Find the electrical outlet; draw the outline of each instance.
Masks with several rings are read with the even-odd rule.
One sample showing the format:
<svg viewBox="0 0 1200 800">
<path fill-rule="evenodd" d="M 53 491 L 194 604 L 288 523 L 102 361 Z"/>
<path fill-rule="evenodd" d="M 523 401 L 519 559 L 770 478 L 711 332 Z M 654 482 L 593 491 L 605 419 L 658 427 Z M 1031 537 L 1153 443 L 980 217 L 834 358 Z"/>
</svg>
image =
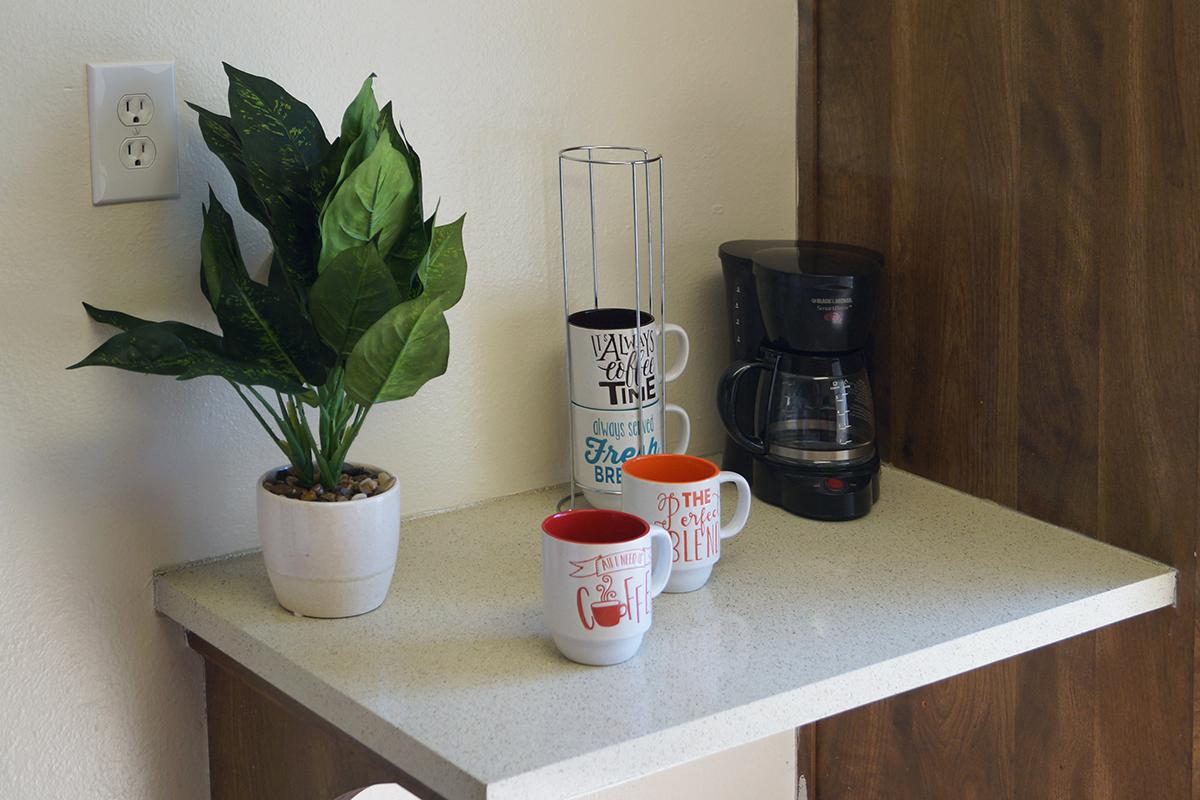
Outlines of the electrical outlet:
<svg viewBox="0 0 1200 800">
<path fill-rule="evenodd" d="M 146 94 L 123 95 L 118 102 L 117 111 L 118 116 L 123 124 L 128 127 L 149 125 L 154 113 L 154 106 L 151 97 Z"/>
<path fill-rule="evenodd" d="M 146 169 L 152 167 L 156 158 L 156 147 L 153 141 L 146 137 L 131 137 L 123 141 L 120 150 L 120 155 L 122 162 L 127 169 Z"/>
<path fill-rule="evenodd" d="M 87 65 L 91 149 L 92 199 L 94 205 L 179 197 L 177 113 L 175 100 L 174 62 L 143 62 L 139 63 L 96 63 Z"/>
</svg>

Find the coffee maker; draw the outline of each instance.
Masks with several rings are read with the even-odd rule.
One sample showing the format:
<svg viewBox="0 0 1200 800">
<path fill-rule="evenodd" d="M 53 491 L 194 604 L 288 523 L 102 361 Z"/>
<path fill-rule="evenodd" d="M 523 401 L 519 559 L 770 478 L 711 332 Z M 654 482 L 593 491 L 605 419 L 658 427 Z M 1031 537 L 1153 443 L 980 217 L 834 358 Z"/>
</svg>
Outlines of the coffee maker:
<svg viewBox="0 0 1200 800">
<path fill-rule="evenodd" d="M 849 520 L 866 515 L 879 495 L 879 459 L 875 444 L 874 413 L 864 349 L 873 323 L 883 260 L 878 252 L 843 244 L 784 240 L 742 240 L 724 243 L 719 250 L 726 282 L 733 362 L 718 384 L 717 404 L 728 435 L 723 467 L 745 475 L 758 498 L 802 516 L 824 520 Z"/>
</svg>

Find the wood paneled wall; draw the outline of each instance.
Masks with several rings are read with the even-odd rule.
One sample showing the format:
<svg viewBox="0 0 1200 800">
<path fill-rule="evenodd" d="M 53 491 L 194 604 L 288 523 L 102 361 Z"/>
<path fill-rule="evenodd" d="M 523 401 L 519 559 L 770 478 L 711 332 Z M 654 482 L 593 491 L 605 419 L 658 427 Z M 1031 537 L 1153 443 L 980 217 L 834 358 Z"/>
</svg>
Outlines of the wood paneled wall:
<svg viewBox="0 0 1200 800">
<path fill-rule="evenodd" d="M 1196 553 L 1200 533 L 1200 13 L 1194 0 L 802 0 L 799 90 L 800 235 L 874 246 L 887 256 L 887 277 L 875 351 L 876 394 L 885 456 L 898 466 L 1176 566 L 1181 572 L 1178 606 L 821 722 L 799 735 L 811 796 L 823 800 L 1010 798 L 1200 799 L 1196 736 Z"/>
</svg>

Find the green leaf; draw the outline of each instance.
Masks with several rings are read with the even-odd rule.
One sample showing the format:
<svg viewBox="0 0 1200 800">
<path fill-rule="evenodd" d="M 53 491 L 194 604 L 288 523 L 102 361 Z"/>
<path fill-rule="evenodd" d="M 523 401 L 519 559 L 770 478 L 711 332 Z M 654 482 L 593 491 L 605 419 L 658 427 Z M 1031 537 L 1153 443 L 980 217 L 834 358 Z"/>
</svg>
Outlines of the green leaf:
<svg viewBox="0 0 1200 800">
<path fill-rule="evenodd" d="M 373 80 L 377 74 L 371 73 L 364 81 L 358 93 L 344 112 L 341 124 L 341 138 L 346 141 L 353 142 L 365 130 L 374 128 L 379 114 L 379 110 L 373 90 Z"/>
<path fill-rule="evenodd" d="M 454 222 L 433 228 L 432 239 L 427 258 L 422 262 L 418 273 L 426 295 L 438 300 L 444 309 L 449 309 L 459 302 L 465 289 L 467 265 L 461 230 L 465 219 L 465 214 Z"/>
<path fill-rule="evenodd" d="M 393 143 L 405 156 L 409 161 L 415 178 L 419 179 L 419 159 L 416 152 L 408 141 L 402 127 L 395 122 L 392 104 L 390 100 L 379 113 L 376 124 L 379 131 L 387 131 Z"/>
<path fill-rule="evenodd" d="M 201 240 L 201 288 L 213 311 L 217 312 L 226 273 L 236 272 L 238 268 L 245 269 L 231 218 L 221 205 L 209 186 L 209 207 L 202 206 L 203 226 Z"/>
<path fill-rule="evenodd" d="M 306 202 L 290 195 L 276 194 L 263 198 L 273 221 L 269 229 L 284 279 L 296 297 L 301 300 L 317 277 L 317 259 L 320 248 L 317 211 Z"/>
<path fill-rule="evenodd" d="M 348 147 L 339 165 L 336 178 L 333 184 L 334 190 L 327 195 L 322 212 L 322 216 L 336 194 L 336 189 L 341 187 L 344 183 L 346 178 L 361 164 L 377 145 L 379 140 L 378 132 L 372 126 L 363 131 Z"/>
<path fill-rule="evenodd" d="M 102 309 L 83 302 L 86 313 L 94 320 L 126 331 L 153 323 L 119 311 Z"/>
<path fill-rule="evenodd" d="M 225 164 L 234 181 L 241 204 L 251 215 L 266 227 L 271 235 L 276 251 L 271 270 L 272 285 L 295 283 L 296 293 L 308 286 L 315 275 L 314 245 L 311 240 L 312 233 L 305 235 L 305 219 L 310 231 L 315 223 L 315 215 L 312 210 L 301 207 L 298 213 L 293 212 L 295 202 L 280 194 L 269 194 L 266 201 L 259 197 L 251 184 L 248 169 L 242 160 L 241 143 L 228 118 L 217 115 L 193 104 L 188 104 L 200 114 L 200 128 L 209 147 Z M 202 289 L 208 297 L 206 282 L 202 274 Z M 284 267 L 285 259 L 289 265 L 299 265 L 290 270 Z M 266 203 L 275 211 L 275 223 Z"/>
<path fill-rule="evenodd" d="M 424 220 L 421 168 L 419 156 L 409 143 L 402 128 L 396 124 L 390 101 L 380 112 L 376 125 L 380 131 L 386 131 L 397 148 L 404 154 L 413 178 L 414 210 L 409 228 L 386 253 L 385 259 L 399 287 L 408 287 L 412 297 L 421 293 L 416 279 L 418 270 L 429 249 L 433 225 L 433 214 L 429 220 Z"/>
<path fill-rule="evenodd" d="M 210 205 L 205 214 L 201 243 L 203 282 L 226 339 L 227 351 L 239 359 L 263 364 L 272 370 L 293 376 L 297 381 L 323 385 L 332 356 L 325 347 L 294 296 L 285 290 L 257 283 L 250 278 L 239 250 L 231 219 L 210 189 Z"/>
<path fill-rule="evenodd" d="M 86 357 L 67 369 L 73 369 L 85 366 L 108 366 L 146 374 L 170 375 L 182 380 L 208 375 L 219 376 L 246 385 L 262 385 L 285 392 L 300 392 L 304 388 L 288 376 L 263 365 L 240 361 L 228 355 L 221 338 L 205 330 L 179 322 L 150 322 L 118 312 L 99 309 L 85 304 L 88 314 L 98 321 L 124 328 L 123 332 L 113 336 Z"/>
<path fill-rule="evenodd" d="M 340 185 L 346 175 L 364 159 L 377 139 L 376 120 L 378 109 L 372 86 L 375 73 L 371 73 L 364 82 L 359 92 L 344 113 L 341 125 L 341 135 L 331 144 L 322 164 L 322 183 L 319 196 L 324 197 L 321 208 L 327 204 L 333 190 Z M 348 160 L 347 153 L 359 140 L 363 132 L 370 132 L 370 142 L 359 143 L 354 154 Z"/>
<path fill-rule="evenodd" d="M 239 139 L 250 185 L 262 203 L 270 220 L 268 226 L 286 278 L 294 293 L 300 298 L 316 278 L 316 261 L 319 249 L 316 233 L 318 211 L 328 187 L 323 166 L 329 147 L 319 121 L 308 107 L 268 79 L 246 73 L 224 64 L 229 80 L 230 122 Z"/>
<path fill-rule="evenodd" d="M 242 144 L 245 160 L 256 188 L 264 179 L 299 196 L 312 199 L 312 190 L 319 180 L 318 172 L 329 145 L 319 120 L 309 107 L 288 93 L 274 81 L 242 71 L 224 63 L 229 80 L 229 104 L 232 124 Z"/>
<path fill-rule="evenodd" d="M 414 185 L 415 206 L 414 213 L 416 218 L 413 223 L 414 229 L 424 219 L 423 212 L 423 201 L 421 167 L 419 156 L 409 143 L 402 127 L 396 124 L 390 100 L 380 112 L 376 126 L 380 132 L 386 131 L 394 145 L 402 152 L 408 162 Z"/>
<path fill-rule="evenodd" d="M 444 373 L 448 364 L 449 344 L 449 330 L 440 305 L 423 296 L 396 306 L 367 330 L 354 348 L 346 364 L 345 383 L 347 392 L 354 401 L 362 405 L 406 398 L 413 395 L 428 381 Z"/>
<path fill-rule="evenodd" d="M 277 251 L 273 253 L 271 262 L 268 271 L 268 285 L 276 288 L 280 290 L 288 290 L 287 277 Z"/>
<path fill-rule="evenodd" d="M 209 149 L 222 161 L 233 179 L 241 204 L 251 215 L 265 226 L 270 227 L 270 219 L 265 206 L 255 193 L 250 181 L 249 172 L 244 162 L 241 143 L 229 117 L 222 116 L 192 103 L 186 104 L 199 114 L 198 124 L 204 140 Z"/>
<path fill-rule="evenodd" d="M 398 286 L 408 289 L 411 297 L 421 294 L 421 287 L 418 277 L 418 272 L 428 256 L 437 212 L 435 207 L 434 214 L 424 222 L 415 217 L 408 233 L 395 244 L 385 260 Z"/>
<path fill-rule="evenodd" d="M 328 198 L 337 184 L 337 177 L 339 173 L 347 151 L 351 143 L 339 137 L 331 143 L 319 169 L 319 176 L 318 185 L 314 193 L 314 207 L 320 212 L 328 202 Z"/>
<path fill-rule="evenodd" d="M 364 333 L 387 312 L 408 298 L 397 288 L 374 243 L 342 251 L 320 275 L 310 292 L 309 301 L 312 319 L 323 340 L 339 355 L 347 357 Z"/>
<path fill-rule="evenodd" d="M 407 159 L 392 144 L 389 136 L 380 138 L 368 157 L 352 171 L 335 193 L 321 217 L 320 226 L 322 243 L 318 271 L 323 271 L 339 252 L 376 240 L 381 251 L 388 252 L 401 234 L 408 230 L 414 207 L 414 185 Z"/>
</svg>

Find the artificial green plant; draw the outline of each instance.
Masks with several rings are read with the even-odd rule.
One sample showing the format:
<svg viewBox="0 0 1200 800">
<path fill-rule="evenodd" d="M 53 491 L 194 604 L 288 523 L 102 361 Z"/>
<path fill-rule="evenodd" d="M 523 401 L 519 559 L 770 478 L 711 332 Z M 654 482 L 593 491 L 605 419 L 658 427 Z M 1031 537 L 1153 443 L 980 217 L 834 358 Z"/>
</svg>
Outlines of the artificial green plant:
<svg viewBox="0 0 1200 800">
<path fill-rule="evenodd" d="M 229 117 L 193 105 L 205 143 L 229 170 L 242 207 L 269 231 L 273 250 L 266 284 L 251 279 L 242 257 L 231 218 L 211 190 L 203 214 L 200 285 L 223 335 L 179 322 L 153 322 L 83 304 L 93 319 L 122 329 L 72 368 L 100 365 L 185 379 L 213 375 L 227 380 L 289 460 L 291 473 L 305 486 L 338 479 L 350 447 L 374 404 L 410 397 L 427 381 L 444 373 L 449 353 L 449 331 L 444 315 L 463 295 L 466 271 L 461 218 L 443 226 L 423 214 L 420 160 L 387 106 L 379 110 L 369 75 L 342 117 L 340 135 L 330 143 L 312 110 L 269 80 L 227 65 Z"/>
</svg>

